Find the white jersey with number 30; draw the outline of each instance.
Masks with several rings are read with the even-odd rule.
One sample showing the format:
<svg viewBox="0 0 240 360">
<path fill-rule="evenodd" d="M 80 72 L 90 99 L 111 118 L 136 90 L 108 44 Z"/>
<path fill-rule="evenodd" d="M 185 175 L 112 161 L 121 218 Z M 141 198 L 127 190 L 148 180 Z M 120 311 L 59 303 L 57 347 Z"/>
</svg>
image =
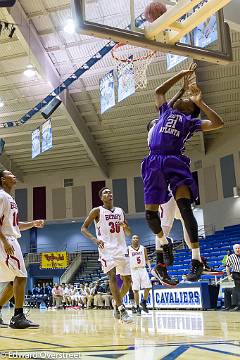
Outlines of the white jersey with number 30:
<svg viewBox="0 0 240 360">
<path fill-rule="evenodd" d="M 145 254 L 144 249 L 145 249 L 144 246 L 140 245 L 138 250 L 134 249 L 132 246 L 128 246 L 129 251 L 130 267 L 131 269 L 142 268 L 146 266 Z"/>
<path fill-rule="evenodd" d="M 124 222 L 125 218 L 124 213 L 122 209 L 118 207 L 114 207 L 113 209 L 107 209 L 100 205 L 99 210 L 99 220 L 97 223 L 95 220 L 96 237 L 104 242 L 104 248 L 99 250 L 100 255 L 104 257 L 108 258 L 112 256 L 124 256 L 127 252 L 127 248 L 124 230 L 119 224 Z"/>
<path fill-rule="evenodd" d="M 21 237 L 21 235 L 18 224 L 18 208 L 16 203 L 12 196 L 2 189 L 0 189 L 0 229 L 2 233 L 5 237 L 12 237 L 16 238 L 16 239 Z"/>
</svg>

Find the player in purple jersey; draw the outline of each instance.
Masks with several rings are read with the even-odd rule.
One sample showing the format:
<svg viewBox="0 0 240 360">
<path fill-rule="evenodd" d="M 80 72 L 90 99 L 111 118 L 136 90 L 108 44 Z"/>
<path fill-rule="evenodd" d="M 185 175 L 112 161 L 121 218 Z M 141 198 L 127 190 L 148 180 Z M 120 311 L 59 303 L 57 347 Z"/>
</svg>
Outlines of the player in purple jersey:
<svg viewBox="0 0 240 360">
<path fill-rule="evenodd" d="M 170 199 L 169 186 L 178 206 L 191 242 L 192 254 L 192 266 L 187 278 L 188 281 L 197 281 L 201 276 L 203 269 L 203 265 L 201 261 L 198 237 L 198 228 L 197 223 L 191 208 L 191 204 L 192 200 L 197 198 L 198 192 L 190 170 L 189 159 L 183 154 L 185 142 L 197 131 L 208 131 L 215 130 L 223 126 L 223 121 L 219 115 L 206 105 L 202 98 L 201 90 L 194 84 L 189 85 L 189 90 L 191 94 L 189 99 L 179 99 L 171 106 L 167 102 L 165 96 L 168 90 L 180 80 L 186 76 L 190 76 L 194 74 L 196 68 L 196 64 L 192 64 L 188 70 L 183 70 L 165 82 L 156 89 L 156 104 L 159 110 L 159 119 L 153 121 L 154 126 L 150 126 L 148 142 L 150 153 L 142 162 L 142 176 L 144 184 L 144 196 L 146 219 L 151 230 L 159 237 L 159 241 L 163 249 L 163 267 L 158 267 L 164 282 L 173 285 L 172 280 L 167 276 L 166 267 L 173 264 L 173 259 L 172 246 L 164 235 L 161 227 L 161 223 L 158 212 L 159 204 L 164 204 Z M 201 110 L 209 120 L 201 120 L 197 118 Z"/>
</svg>

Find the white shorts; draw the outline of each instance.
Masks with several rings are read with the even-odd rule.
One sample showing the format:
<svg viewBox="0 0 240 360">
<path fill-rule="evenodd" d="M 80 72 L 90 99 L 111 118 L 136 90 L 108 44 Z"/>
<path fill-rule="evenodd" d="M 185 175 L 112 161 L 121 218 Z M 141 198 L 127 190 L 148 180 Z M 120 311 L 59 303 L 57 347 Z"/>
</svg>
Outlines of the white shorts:
<svg viewBox="0 0 240 360">
<path fill-rule="evenodd" d="M 146 268 L 137 268 L 131 270 L 132 282 L 132 290 L 138 291 L 141 289 L 147 289 L 152 288 L 152 285 L 147 272 Z"/>
<path fill-rule="evenodd" d="M 166 203 L 161 205 L 159 210 L 160 214 L 161 221 L 161 225 L 163 228 L 166 227 L 171 229 L 173 225 L 174 219 L 180 220 L 181 219 L 181 215 L 176 202 L 174 198 L 172 196 L 171 199 Z M 155 238 L 155 246 L 156 250 L 161 250 L 162 248 L 158 237 L 156 235 Z"/>
<path fill-rule="evenodd" d="M 99 260 L 100 260 L 102 267 L 103 272 L 106 273 L 107 273 L 114 268 L 116 268 L 116 274 L 118 274 L 124 276 L 131 275 L 130 264 L 129 257 L 124 255 L 122 256 L 118 256 L 106 257 L 100 256 Z"/>
<path fill-rule="evenodd" d="M 27 277 L 27 273 L 22 253 L 18 240 L 12 237 L 7 239 L 10 241 L 10 242 L 14 249 L 14 254 L 9 256 L 5 251 L 2 241 L 0 241 L 0 282 L 7 282 L 14 281 L 15 277 Z"/>
<path fill-rule="evenodd" d="M 181 219 L 181 215 L 176 202 L 174 198 L 172 196 L 171 199 L 166 203 L 161 205 L 160 215 L 161 219 L 161 222 L 162 226 L 171 227 L 174 221 L 174 219 Z"/>
</svg>

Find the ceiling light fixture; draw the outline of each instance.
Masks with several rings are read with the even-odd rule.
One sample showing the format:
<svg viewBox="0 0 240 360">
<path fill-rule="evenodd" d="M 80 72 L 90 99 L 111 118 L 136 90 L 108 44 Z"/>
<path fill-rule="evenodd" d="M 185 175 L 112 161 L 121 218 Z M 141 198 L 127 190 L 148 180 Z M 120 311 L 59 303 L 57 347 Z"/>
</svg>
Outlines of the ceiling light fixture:
<svg viewBox="0 0 240 360">
<path fill-rule="evenodd" d="M 28 77 L 29 78 L 33 77 L 36 73 L 35 69 L 34 69 L 33 65 L 29 64 L 24 71 L 24 75 Z"/>
<path fill-rule="evenodd" d="M 1 109 L 4 105 L 4 101 L 2 100 L 0 100 L 0 107 Z"/>
<path fill-rule="evenodd" d="M 64 27 L 64 31 L 67 33 L 72 34 L 75 32 L 75 25 L 73 19 L 68 19 Z"/>
</svg>

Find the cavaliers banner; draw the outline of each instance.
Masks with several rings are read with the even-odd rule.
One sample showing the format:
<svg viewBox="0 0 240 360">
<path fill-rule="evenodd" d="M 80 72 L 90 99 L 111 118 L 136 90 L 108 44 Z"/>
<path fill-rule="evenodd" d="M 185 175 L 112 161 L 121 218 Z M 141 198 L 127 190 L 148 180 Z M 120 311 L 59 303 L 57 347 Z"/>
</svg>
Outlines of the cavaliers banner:
<svg viewBox="0 0 240 360">
<path fill-rule="evenodd" d="M 69 261 L 67 252 L 50 252 L 48 253 L 41 253 L 41 260 L 40 267 L 42 268 L 55 269 L 60 268 L 64 268 L 68 267 Z"/>
</svg>

